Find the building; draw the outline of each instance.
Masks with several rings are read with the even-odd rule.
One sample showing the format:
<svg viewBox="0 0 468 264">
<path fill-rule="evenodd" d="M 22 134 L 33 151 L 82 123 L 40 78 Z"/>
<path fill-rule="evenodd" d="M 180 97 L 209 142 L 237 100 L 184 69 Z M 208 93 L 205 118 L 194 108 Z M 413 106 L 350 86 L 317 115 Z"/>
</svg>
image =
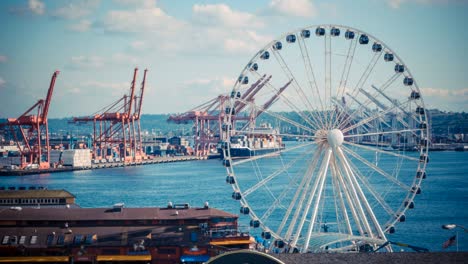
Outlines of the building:
<svg viewBox="0 0 468 264">
<path fill-rule="evenodd" d="M 75 196 L 65 190 L 48 190 L 41 186 L 31 186 L 28 188 L 24 187 L 8 187 L 0 186 L 0 208 L 5 207 L 46 207 L 50 206 L 55 207 L 79 207 L 75 203 Z"/>
<path fill-rule="evenodd" d="M 209 207 L 193 208 L 187 204 L 175 205 L 170 204 L 166 207 L 138 208 L 125 208 L 121 203 L 109 208 L 49 207 L 14 207 L 1 209 L 0 216 L 0 263 L 35 262 L 64 263 L 127 263 L 131 261 L 135 263 L 204 263 L 211 257 L 231 250 L 248 248 L 252 241 L 248 233 L 238 232 L 238 216 Z"/>
</svg>

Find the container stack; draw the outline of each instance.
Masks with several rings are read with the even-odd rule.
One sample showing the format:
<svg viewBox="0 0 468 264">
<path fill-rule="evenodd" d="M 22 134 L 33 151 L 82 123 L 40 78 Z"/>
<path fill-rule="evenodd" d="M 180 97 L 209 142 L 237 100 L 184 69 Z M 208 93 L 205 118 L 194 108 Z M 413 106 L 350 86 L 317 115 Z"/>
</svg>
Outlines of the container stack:
<svg viewBox="0 0 468 264">
<path fill-rule="evenodd" d="M 52 163 L 56 163 L 56 164 L 60 163 L 61 160 L 62 150 L 51 150 L 50 153 L 50 158 L 49 162 Z"/>
<path fill-rule="evenodd" d="M 62 161 L 63 165 L 77 167 L 87 167 L 91 166 L 91 153 L 89 149 L 74 149 L 70 150 L 64 150 L 62 153 Z"/>
</svg>

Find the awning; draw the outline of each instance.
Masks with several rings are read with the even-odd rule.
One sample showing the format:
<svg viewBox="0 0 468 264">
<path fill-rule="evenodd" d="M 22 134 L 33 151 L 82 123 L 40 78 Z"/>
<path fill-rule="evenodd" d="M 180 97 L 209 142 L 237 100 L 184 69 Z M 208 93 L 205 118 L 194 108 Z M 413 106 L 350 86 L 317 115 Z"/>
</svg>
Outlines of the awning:
<svg viewBox="0 0 468 264">
<path fill-rule="evenodd" d="M 98 255 L 97 257 L 97 261 L 151 261 L 151 255 Z"/>
<path fill-rule="evenodd" d="M 183 263 L 196 262 L 205 262 L 209 260 L 210 258 L 210 256 L 208 255 L 182 255 L 180 258 L 180 259 Z"/>
<path fill-rule="evenodd" d="M 230 245 L 249 244 L 251 243 L 250 239 L 248 240 L 230 240 L 212 241 L 211 240 L 210 245 L 217 245 L 219 246 Z"/>
<path fill-rule="evenodd" d="M 66 256 L 31 256 L 29 257 L 0 257 L 0 263 L 13 262 L 21 263 L 21 262 L 25 263 L 36 262 L 68 262 L 70 257 Z"/>
</svg>

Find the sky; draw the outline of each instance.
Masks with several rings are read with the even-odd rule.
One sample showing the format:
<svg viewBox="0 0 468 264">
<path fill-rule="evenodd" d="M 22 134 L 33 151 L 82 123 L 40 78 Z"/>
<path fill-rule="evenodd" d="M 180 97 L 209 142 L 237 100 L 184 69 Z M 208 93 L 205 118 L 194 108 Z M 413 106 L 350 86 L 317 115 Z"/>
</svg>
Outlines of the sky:
<svg viewBox="0 0 468 264">
<path fill-rule="evenodd" d="M 141 82 L 144 69 L 148 69 L 147 81 L 142 114 L 181 113 L 199 105 L 220 94 L 230 92 L 239 74 L 255 53 L 272 40 L 290 31 L 312 25 L 335 24 L 350 26 L 371 34 L 384 42 L 403 59 L 420 87 L 427 108 L 461 112 L 468 110 L 468 53 L 465 46 L 468 41 L 468 0 L 358 0 L 354 1 L 286 0 L 247 0 L 225 1 L 179 0 L 84 0 L 64 1 L 30 0 L 17 1 L 3 0 L 0 4 L 0 117 L 17 117 L 41 98 L 45 99 L 51 76 L 55 70 L 60 70 L 48 116 L 58 118 L 89 115 L 120 98 L 129 91 L 134 67 L 140 68 L 137 83 Z"/>
</svg>

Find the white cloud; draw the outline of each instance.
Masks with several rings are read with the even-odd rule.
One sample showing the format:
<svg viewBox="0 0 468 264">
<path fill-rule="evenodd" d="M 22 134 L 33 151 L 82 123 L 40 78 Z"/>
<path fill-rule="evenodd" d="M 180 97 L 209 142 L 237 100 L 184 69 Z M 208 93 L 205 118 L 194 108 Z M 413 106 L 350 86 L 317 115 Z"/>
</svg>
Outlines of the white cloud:
<svg viewBox="0 0 468 264">
<path fill-rule="evenodd" d="M 92 25 L 92 22 L 88 20 L 84 19 L 75 24 L 70 25 L 69 28 L 70 30 L 80 32 L 85 32 L 90 30 Z"/>
<path fill-rule="evenodd" d="M 192 9 L 192 21 L 180 20 L 168 15 L 160 8 L 156 7 L 144 9 L 139 7 L 133 10 L 114 10 L 107 13 L 103 21 L 95 24 L 102 26 L 105 32 L 118 33 L 132 33 L 138 35 L 139 39 L 130 43 L 130 48 L 135 51 L 152 50 L 152 49 L 162 51 L 167 55 L 186 53 L 199 53 L 203 51 L 214 55 L 221 52 L 236 53 L 251 53 L 257 50 L 269 40 L 266 36 L 262 36 L 253 31 L 249 24 L 253 24 L 254 28 L 263 26 L 261 21 L 256 19 L 254 15 L 247 13 L 235 11 L 226 5 L 195 5 Z M 247 26 L 248 30 L 242 28 Z"/>
<path fill-rule="evenodd" d="M 71 57 L 68 66 L 73 69 L 78 69 L 82 70 L 89 69 L 100 69 L 107 65 L 125 65 L 132 64 L 136 66 L 139 61 L 139 58 L 127 54 L 121 53 L 113 53 L 110 57 L 106 58 L 99 56 L 94 55 L 88 56 L 83 56 L 83 55 Z"/>
<path fill-rule="evenodd" d="M 0 87 L 3 87 L 6 83 L 6 82 L 1 76 L 0 78 Z"/>
<path fill-rule="evenodd" d="M 125 89 L 129 87 L 129 83 L 117 83 L 109 82 L 91 81 L 87 81 L 81 84 L 82 87 L 90 87 L 102 89 L 117 90 L 121 90 Z"/>
<path fill-rule="evenodd" d="M 304 17 L 308 18 L 313 17 L 317 15 L 317 8 L 311 0 L 272 0 L 269 4 L 269 8 L 273 11 L 280 14 L 293 16 Z"/>
<path fill-rule="evenodd" d="M 194 21 L 201 24 L 211 26 L 215 26 L 234 27 L 234 28 L 238 27 L 257 28 L 265 26 L 262 20 L 249 13 L 232 10 L 228 5 L 224 4 L 207 5 L 203 5 L 195 4 L 192 9 Z"/>
<path fill-rule="evenodd" d="M 29 9 L 33 14 L 42 15 L 45 13 L 45 4 L 39 0 L 29 0 L 28 3 L 28 7 Z"/>
<path fill-rule="evenodd" d="M 77 69 L 96 69 L 101 68 L 105 65 L 104 60 L 102 57 L 96 56 L 75 56 L 71 58 L 69 66 L 72 68 Z"/>
<path fill-rule="evenodd" d="M 8 61 L 8 57 L 4 55 L 0 55 L 0 63 L 4 63 Z"/>
<path fill-rule="evenodd" d="M 135 41 L 134 41 L 130 43 L 130 47 L 135 50 L 146 50 L 144 49 L 148 48 L 148 44 L 144 41 L 139 40 Z"/>
<path fill-rule="evenodd" d="M 196 93 L 200 90 L 211 93 L 211 95 L 217 95 L 225 93 L 233 87 L 235 83 L 235 79 L 225 76 L 210 78 L 202 78 L 190 80 L 183 82 L 183 86 Z"/>
<path fill-rule="evenodd" d="M 426 104 L 426 107 L 431 108 L 447 109 L 457 111 L 467 111 L 467 107 L 466 102 L 468 102 L 468 88 L 456 89 L 427 88 L 420 88 L 422 96 Z"/>
<path fill-rule="evenodd" d="M 144 8 L 152 8 L 156 7 L 156 1 L 154 0 L 114 0 L 114 2 L 115 2 L 122 5 L 130 6 L 134 6 Z"/>
<path fill-rule="evenodd" d="M 103 22 L 104 29 L 109 32 L 127 33 L 148 32 L 153 32 L 157 31 L 162 32 L 166 32 L 169 34 L 177 33 L 175 32 L 186 24 L 168 15 L 160 8 L 155 7 L 148 9 L 139 8 L 132 11 L 115 10 L 108 12 Z"/>
<path fill-rule="evenodd" d="M 99 5 L 100 4 L 100 0 L 75 0 L 72 2 L 70 2 L 66 5 L 58 8 L 54 11 L 52 12 L 52 16 L 61 18 L 66 19 L 76 19 L 81 18 L 87 16 L 93 12 Z"/>
<path fill-rule="evenodd" d="M 259 35 L 253 31 L 246 31 L 241 33 L 243 35 L 235 35 L 235 38 L 232 38 L 232 36 L 224 36 L 224 47 L 225 51 L 232 53 L 252 53 L 259 50 L 263 46 L 273 38 L 267 36 Z"/>
<path fill-rule="evenodd" d="M 131 64 L 136 65 L 138 62 L 138 58 L 137 58 L 133 56 L 122 53 L 117 53 L 112 55 L 111 60 L 112 63 L 125 64 Z"/>
<path fill-rule="evenodd" d="M 388 5 L 393 8 L 396 9 L 400 8 L 404 3 L 408 3 L 425 4 L 439 4 L 458 3 L 466 3 L 466 0 L 387 0 Z"/>
</svg>

